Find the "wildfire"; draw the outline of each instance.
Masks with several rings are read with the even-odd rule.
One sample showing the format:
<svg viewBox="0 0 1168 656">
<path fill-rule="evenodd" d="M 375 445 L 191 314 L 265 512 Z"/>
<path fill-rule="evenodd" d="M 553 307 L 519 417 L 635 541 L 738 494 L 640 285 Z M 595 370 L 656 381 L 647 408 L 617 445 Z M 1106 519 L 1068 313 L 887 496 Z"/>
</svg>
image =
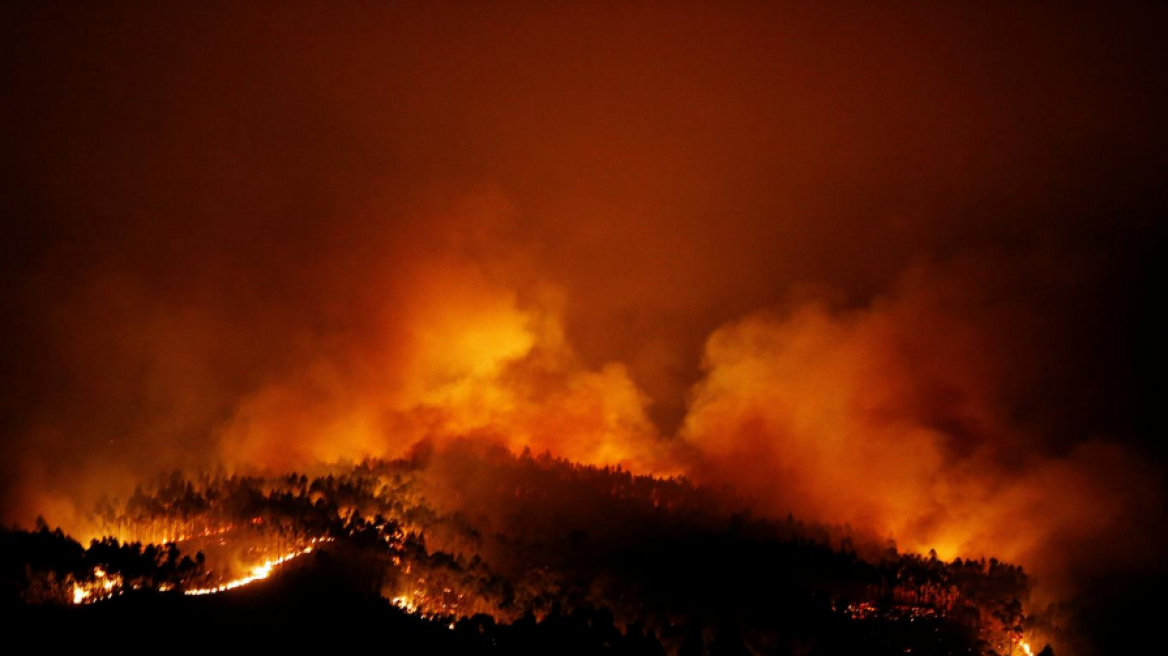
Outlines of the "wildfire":
<svg viewBox="0 0 1168 656">
<path fill-rule="evenodd" d="M 73 583 L 72 600 L 74 604 L 90 603 L 106 599 L 120 593 L 123 585 L 122 577 L 116 574 L 110 575 L 102 567 L 95 567 L 93 571 L 94 582 L 88 583 Z"/>
<path fill-rule="evenodd" d="M 272 573 L 274 569 L 314 550 L 316 544 L 332 540 L 329 538 L 313 538 L 312 544 L 300 550 L 283 555 L 273 560 L 268 560 L 261 564 L 254 566 L 248 576 L 226 582 L 213 587 L 188 590 L 183 594 L 190 595 L 202 595 L 215 594 L 239 588 L 254 582 L 268 578 Z"/>
<path fill-rule="evenodd" d="M 1021 654 L 1025 656 L 1033 656 L 1033 652 L 1031 647 L 1027 640 L 1019 640 L 1017 644 L 1019 648 Z"/>
<path fill-rule="evenodd" d="M 393 598 L 391 603 L 395 606 L 411 614 L 418 613 L 420 609 L 416 603 L 411 599 L 403 596 L 398 596 Z"/>
<path fill-rule="evenodd" d="M 239 588 L 259 580 L 269 578 L 276 568 L 298 557 L 312 552 L 320 543 L 332 541 L 332 538 L 312 538 L 310 544 L 302 549 L 285 554 L 275 559 L 269 560 L 253 567 L 247 576 L 222 583 L 216 586 L 189 590 L 184 591 L 185 595 L 203 595 L 220 593 Z M 124 583 L 120 575 L 107 573 L 102 567 L 94 567 L 92 582 L 75 582 L 72 587 L 72 603 L 77 605 L 98 602 L 123 593 Z M 217 530 L 204 532 L 193 537 L 202 537 L 222 534 L 226 530 Z M 158 587 L 158 592 L 166 592 L 173 588 L 169 585 L 163 584 Z M 134 583 L 135 590 L 140 586 Z"/>
<path fill-rule="evenodd" d="M 223 583 L 217 586 L 184 591 L 188 595 L 203 595 L 219 593 L 239 588 L 259 580 L 269 578 L 274 568 L 288 562 L 297 557 L 311 552 L 314 548 L 310 546 L 303 550 L 282 556 L 274 560 L 269 560 L 253 568 L 248 576 Z"/>
</svg>

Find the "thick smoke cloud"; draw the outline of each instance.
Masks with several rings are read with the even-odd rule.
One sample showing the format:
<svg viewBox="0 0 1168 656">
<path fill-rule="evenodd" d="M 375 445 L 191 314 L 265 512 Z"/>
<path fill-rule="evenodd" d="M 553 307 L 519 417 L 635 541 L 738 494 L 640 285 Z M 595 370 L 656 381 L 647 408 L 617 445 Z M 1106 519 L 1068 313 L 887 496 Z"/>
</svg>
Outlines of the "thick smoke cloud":
<svg viewBox="0 0 1168 656">
<path fill-rule="evenodd" d="M 911 267 L 891 289 L 861 308 L 838 308 L 828 300 L 806 300 L 782 311 L 754 314 L 716 330 L 705 347 L 705 377 L 695 388 L 682 437 L 700 448 L 705 476 L 713 480 L 733 480 L 777 514 L 790 511 L 876 529 L 921 552 L 934 547 L 942 556 L 991 554 L 1027 564 L 1049 582 L 1069 570 L 1142 566 L 1156 557 L 1163 536 L 1130 531 L 1165 512 L 1159 469 L 1110 435 L 1078 433 L 1066 420 L 1082 418 L 1075 407 L 1044 405 L 1051 396 L 1081 409 L 1091 404 L 1094 390 L 1062 389 L 1059 381 L 1088 381 L 1091 353 L 1072 359 L 1074 340 L 1060 345 L 1086 303 L 1069 301 L 1045 307 L 1032 301 L 1037 288 L 1048 298 L 1081 294 L 1083 290 L 1065 270 L 1066 262 L 1083 260 L 1060 253 L 1024 259 L 974 256 L 943 264 L 925 263 Z M 1124 539 L 1104 549 L 1104 543 L 1122 535 Z"/>
<path fill-rule="evenodd" d="M 619 361 L 592 368 L 585 366 L 564 337 L 561 291 L 533 281 L 522 296 L 490 273 L 499 266 L 464 251 L 458 243 L 469 230 L 479 247 L 492 238 L 483 227 L 509 211 L 498 198 L 487 196 L 457 204 L 455 219 L 432 217 L 426 229 L 455 236 L 439 239 L 432 250 L 420 247 L 416 259 L 407 264 L 399 260 L 389 263 L 378 293 L 394 300 L 373 313 L 373 329 L 364 339 L 339 343 L 337 352 L 321 351 L 294 374 L 245 396 L 217 436 L 220 458 L 241 465 L 294 468 L 303 463 L 402 455 L 417 442 L 474 436 L 520 449 L 526 446 L 555 451 L 589 463 L 631 463 L 660 472 L 668 467 L 655 429 L 644 411 L 648 400 Z"/>
<path fill-rule="evenodd" d="M 6 150 L 2 410 L 4 520 L 30 523 L 37 513 L 75 527 L 97 493 L 124 494 L 144 475 L 180 466 L 303 467 L 320 460 L 406 453 L 416 441 L 467 437 L 734 486 L 770 512 L 865 524 L 915 548 L 1005 555 L 1065 579 L 1139 566 L 1155 553 L 1163 511 L 1163 414 L 1158 410 L 1164 327 L 1150 281 L 1162 267 L 1165 160 L 1162 9 L 905 8 L 619 4 L 391 7 L 307 5 L 81 7 L 41 3 L 15 10 L 3 31 L 17 56 L 4 63 L 13 143 Z"/>
</svg>

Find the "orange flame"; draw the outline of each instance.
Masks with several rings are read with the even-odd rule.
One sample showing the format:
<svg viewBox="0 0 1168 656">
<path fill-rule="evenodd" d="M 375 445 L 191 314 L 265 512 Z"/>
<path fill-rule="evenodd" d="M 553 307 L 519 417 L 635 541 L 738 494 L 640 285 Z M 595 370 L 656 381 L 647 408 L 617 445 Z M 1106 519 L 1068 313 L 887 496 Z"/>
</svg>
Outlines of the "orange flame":
<svg viewBox="0 0 1168 656">
<path fill-rule="evenodd" d="M 275 569 L 303 555 L 311 553 L 319 542 L 331 541 L 331 538 L 313 538 L 312 544 L 301 550 L 289 553 L 255 566 L 247 576 L 229 581 L 216 586 L 189 590 L 185 591 L 186 595 L 196 596 L 220 593 L 240 588 L 260 580 L 269 578 Z"/>
</svg>

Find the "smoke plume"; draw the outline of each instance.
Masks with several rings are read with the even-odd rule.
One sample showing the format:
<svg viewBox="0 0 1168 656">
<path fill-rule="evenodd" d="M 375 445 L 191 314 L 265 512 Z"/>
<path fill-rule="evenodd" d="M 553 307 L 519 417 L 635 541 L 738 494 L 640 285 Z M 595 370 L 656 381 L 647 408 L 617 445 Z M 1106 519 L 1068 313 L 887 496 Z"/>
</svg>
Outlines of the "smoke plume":
<svg viewBox="0 0 1168 656">
<path fill-rule="evenodd" d="M 853 523 L 915 549 L 1015 559 L 1055 583 L 1146 567 L 1163 550 L 1163 422 L 1157 382 L 1164 368 L 1163 325 L 1151 280 L 1162 270 L 1165 157 L 1162 8 L 985 9 L 978 3 L 885 10 L 846 6 L 582 3 L 550 6 L 517 2 L 485 6 L 199 4 L 87 7 L 42 2 L 13 10 L 3 33 L 17 55 L 3 65 L 10 90 L 3 111 L 15 134 L 4 155 L 3 313 L 0 500 L 4 521 L 30 524 L 38 514 L 83 532 L 85 511 L 99 493 L 126 495 L 143 476 L 180 467 L 296 468 L 342 459 L 403 455 L 418 443 L 469 439 L 731 487 L 769 514 Z"/>
</svg>

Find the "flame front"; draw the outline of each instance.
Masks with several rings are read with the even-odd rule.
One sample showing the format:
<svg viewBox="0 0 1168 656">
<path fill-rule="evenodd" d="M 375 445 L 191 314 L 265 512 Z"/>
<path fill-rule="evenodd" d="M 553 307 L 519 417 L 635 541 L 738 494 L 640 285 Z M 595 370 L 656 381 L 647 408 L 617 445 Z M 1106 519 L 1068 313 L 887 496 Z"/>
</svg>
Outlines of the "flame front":
<svg viewBox="0 0 1168 656">
<path fill-rule="evenodd" d="M 121 575 L 107 573 L 102 567 L 94 567 L 93 572 L 93 582 L 75 582 L 72 587 L 72 602 L 76 604 L 91 603 L 113 597 L 122 593 L 124 581 Z"/>
<path fill-rule="evenodd" d="M 312 544 L 298 551 L 291 552 L 272 560 L 268 560 L 252 568 L 251 572 L 246 576 L 223 583 L 217 586 L 187 590 L 184 594 L 193 596 L 215 594 L 240 588 L 260 580 L 269 578 L 275 569 L 299 557 L 313 552 L 316 544 L 332 540 L 328 538 L 313 538 Z"/>
</svg>

